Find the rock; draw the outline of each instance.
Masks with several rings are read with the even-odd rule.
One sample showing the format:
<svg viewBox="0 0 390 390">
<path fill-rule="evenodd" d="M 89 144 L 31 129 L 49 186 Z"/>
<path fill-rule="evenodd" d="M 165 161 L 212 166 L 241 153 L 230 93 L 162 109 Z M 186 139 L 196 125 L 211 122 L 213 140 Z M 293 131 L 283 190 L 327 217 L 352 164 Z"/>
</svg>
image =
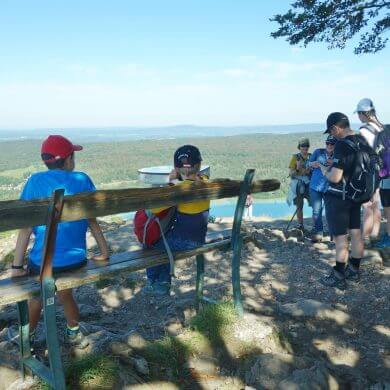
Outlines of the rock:
<svg viewBox="0 0 390 390">
<path fill-rule="evenodd" d="M 320 363 L 316 363 L 313 367 L 307 369 L 295 370 L 290 377 L 282 381 L 278 384 L 277 388 L 281 390 L 338 390 L 339 386 L 336 380 L 332 377 L 324 366 Z"/>
<path fill-rule="evenodd" d="M 210 357 L 190 357 L 188 361 L 186 363 L 186 367 L 192 371 L 195 371 L 195 373 L 202 376 L 205 375 L 214 375 L 218 373 L 219 369 L 218 364 L 218 360 L 214 358 Z"/>
<path fill-rule="evenodd" d="M 121 341 L 126 344 L 131 348 L 136 350 L 145 348 L 147 344 L 147 341 L 140 335 L 136 332 L 133 331 L 121 337 Z"/>
<path fill-rule="evenodd" d="M 278 383 L 287 377 L 294 369 L 294 361 L 295 357 L 293 355 L 285 354 L 274 354 L 269 353 L 257 356 L 254 363 L 248 372 L 246 372 L 245 377 L 246 383 L 257 388 L 273 389 L 277 388 Z"/>
<path fill-rule="evenodd" d="M 0 384 L 0 390 L 8 390 L 11 385 L 20 378 L 20 375 L 18 369 L 8 367 L 1 365 L 0 368 L 0 379 L 1 377 Z"/>
<path fill-rule="evenodd" d="M 10 385 L 7 389 L 8 390 L 31 390 L 39 388 L 38 385 L 38 378 L 29 376 L 24 380 L 20 378 L 18 379 Z M 1 386 L 0 384 L 0 389 L 2 389 Z"/>
<path fill-rule="evenodd" d="M 131 349 L 127 344 L 115 341 L 109 344 L 109 348 L 111 352 L 113 355 L 127 359 L 131 353 L 132 350 Z"/>
<path fill-rule="evenodd" d="M 150 372 L 148 364 L 146 360 L 142 357 L 130 357 L 130 360 L 137 372 L 138 372 L 143 375 L 149 375 Z"/>
<path fill-rule="evenodd" d="M 290 303 L 282 305 L 279 308 L 282 313 L 290 315 L 294 317 L 310 317 L 318 319 L 329 319 L 334 320 L 337 324 L 342 325 L 346 324 L 350 318 L 348 314 L 343 311 L 334 308 L 330 305 L 322 302 L 311 299 L 299 299 L 294 303 Z"/>
</svg>

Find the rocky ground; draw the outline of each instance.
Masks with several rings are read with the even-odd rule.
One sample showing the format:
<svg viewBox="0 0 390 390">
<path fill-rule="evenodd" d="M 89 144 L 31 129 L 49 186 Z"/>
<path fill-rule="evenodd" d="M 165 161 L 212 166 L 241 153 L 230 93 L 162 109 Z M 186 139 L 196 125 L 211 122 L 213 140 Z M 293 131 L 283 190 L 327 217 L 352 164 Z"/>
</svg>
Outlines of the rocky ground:
<svg viewBox="0 0 390 390">
<path fill-rule="evenodd" d="M 390 351 L 389 268 L 384 265 L 379 254 L 374 251 L 367 251 L 362 267 L 360 284 L 350 284 L 344 292 L 324 287 L 317 280 L 329 270 L 334 258 L 334 245 L 327 239 L 317 245 L 293 235 L 286 239 L 283 230 L 287 221 L 260 221 L 245 224 L 245 229 L 255 232 L 260 247 L 250 243 L 243 249 L 241 275 L 246 316 L 242 319 L 231 322 L 217 338 L 209 339 L 206 348 L 197 338 L 195 344 L 199 351 L 180 363 L 187 376 L 181 380 L 163 357 L 158 365 L 144 353 L 147 343 L 171 334 L 179 346 L 188 344 L 190 320 L 195 316 L 194 300 L 195 270 L 195 259 L 187 259 L 178 264 L 171 297 L 157 299 L 148 295 L 142 289 L 146 279 L 143 272 L 118 277 L 115 281 L 80 287 L 75 293 L 80 304 L 83 325 L 91 344 L 86 352 L 112 356 L 118 360 L 121 369 L 114 388 L 272 389 L 390 389 Z M 7 328 L 18 323 L 15 306 L 0 308 L 0 389 L 21 389 L 17 369 L 18 350 L 7 338 Z M 207 255 L 205 292 L 214 298 L 225 299 L 231 298 L 230 269 L 231 253 L 217 251 Z M 137 248 L 130 224 L 104 223 L 104 230 L 114 252 Z M 16 236 L 9 236 L 0 241 L 0 256 L 4 257 L 13 246 Z M 58 307 L 58 321 L 61 338 L 64 330 L 63 310 Z M 223 229 L 229 226 L 229 221 L 221 222 L 210 226 L 214 230 Z M 66 362 L 74 351 L 63 348 L 63 357 Z M 7 276 L 7 265 L 2 276 Z"/>
</svg>

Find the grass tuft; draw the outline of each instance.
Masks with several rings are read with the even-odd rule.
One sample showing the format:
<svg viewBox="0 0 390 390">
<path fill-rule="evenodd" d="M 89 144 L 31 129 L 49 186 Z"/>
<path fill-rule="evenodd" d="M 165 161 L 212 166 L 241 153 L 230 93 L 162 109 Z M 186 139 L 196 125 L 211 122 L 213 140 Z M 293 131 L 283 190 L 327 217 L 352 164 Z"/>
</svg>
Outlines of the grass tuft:
<svg viewBox="0 0 390 390">
<path fill-rule="evenodd" d="M 205 305 L 191 321 L 191 326 L 196 330 L 207 337 L 212 344 L 219 344 L 222 340 L 222 335 L 224 332 L 224 328 L 231 324 L 238 318 L 234 307 L 231 302 L 224 302 L 213 305 Z"/>
<path fill-rule="evenodd" d="M 91 354 L 81 358 L 73 360 L 71 360 L 66 369 L 67 387 L 70 389 L 112 389 L 115 385 L 119 371 L 119 367 L 116 361 L 109 357 L 95 354 Z"/>
</svg>

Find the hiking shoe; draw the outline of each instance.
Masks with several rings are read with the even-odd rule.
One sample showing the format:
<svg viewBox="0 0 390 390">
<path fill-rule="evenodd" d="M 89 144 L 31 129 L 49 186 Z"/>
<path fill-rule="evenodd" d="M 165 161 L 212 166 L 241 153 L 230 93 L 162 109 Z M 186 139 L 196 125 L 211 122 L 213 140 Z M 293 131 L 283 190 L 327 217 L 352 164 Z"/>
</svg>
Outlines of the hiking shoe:
<svg viewBox="0 0 390 390">
<path fill-rule="evenodd" d="M 383 235 L 382 239 L 375 244 L 374 247 L 378 249 L 382 249 L 390 247 L 390 237 L 387 233 Z"/>
<path fill-rule="evenodd" d="M 327 275 L 319 279 L 320 283 L 326 286 L 331 287 L 335 287 L 341 290 L 347 289 L 346 288 L 346 283 L 345 276 L 339 272 L 334 269 L 332 269 L 332 271 Z"/>
<path fill-rule="evenodd" d="M 171 285 L 169 282 L 155 282 L 152 286 L 154 294 L 160 296 L 166 296 L 170 295 L 170 291 Z"/>
<path fill-rule="evenodd" d="M 312 232 L 311 239 L 312 242 L 314 243 L 318 243 L 322 241 L 323 236 L 322 232 Z"/>
<path fill-rule="evenodd" d="M 65 339 L 66 343 L 72 347 L 79 349 L 84 349 L 89 345 L 89 341 L 87 340 L 86 336 L 84 336 L 80 329 L 76 330 L 72 330 L 68 328 L 67 327 L 65 335 Z"/>
<path fill-rule="evenodd" d="M 346 279 L 352 282 L 359 282 L 360 278 L 360 274 L 359 269 L 350 264 L 348 264 L 345 270 L 345 279 Z"/>
<path fill-rule="evenodd" d="M 153 283 L 148 280 L 146 284 L 143 288 L 142 291 L 146 294 L 154 295 L 159 296 L 166 296 L 170 295 L 170 290 L 171 284 L 168 282 L 153 282 Z"/>
</svg>

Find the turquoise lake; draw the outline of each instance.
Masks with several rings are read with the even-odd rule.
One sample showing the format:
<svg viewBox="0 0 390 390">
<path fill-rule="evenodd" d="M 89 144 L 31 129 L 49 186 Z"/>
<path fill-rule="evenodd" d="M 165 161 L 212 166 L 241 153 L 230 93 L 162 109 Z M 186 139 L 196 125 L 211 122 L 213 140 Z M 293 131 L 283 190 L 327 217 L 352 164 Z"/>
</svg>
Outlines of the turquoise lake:
<svg viewBox="0 0 390 390">
<path fill-rule="evenodd" d="M 285 201 L 280 199 L 273 201 L 255 201 L 253 207 L 253 217 L 266 217 L 275 219 L 282 218 L 291 217 L 295 210 L 294 206 L 289 207 Z M 235 200 L 230 202 L 211 202 L 210 215 L 217 217 L 230 217 L 234 216 L 234 213 L 236 204 Z M 305 202 L 304 211 L 304 217 L 311 217 L 312 212 L 310 206 L 309 208 Z M 123 219 L 127 220 L 133 217 L 134 213 L 125 213 L 120 215 Z"/>
</svg>

